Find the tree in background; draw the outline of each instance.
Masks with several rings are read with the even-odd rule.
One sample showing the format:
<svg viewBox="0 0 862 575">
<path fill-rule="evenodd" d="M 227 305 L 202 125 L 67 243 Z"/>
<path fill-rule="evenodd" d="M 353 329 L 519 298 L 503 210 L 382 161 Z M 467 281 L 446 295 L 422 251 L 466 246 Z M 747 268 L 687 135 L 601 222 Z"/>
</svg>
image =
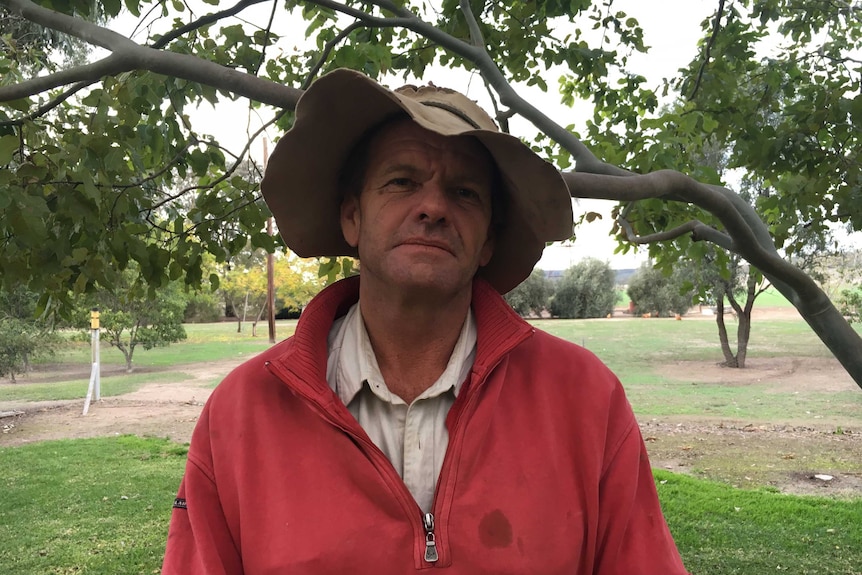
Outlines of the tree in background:
<svg viewBox="0 0 862 575">
<path fill-rule="evenodd" d="M 675 271 L 669 275 L 649 263 L 644 263 L 629 280 L 627 292 L 637 314 L 650 314 L 662 317 L 666 317 L 672 314 L 685 314 L 692 305 L 693 290 L 687 273 L 683 271 Z"/>
<path fill-rule="evenodd" d="M 159 289 L 153 291 L 136 279 L 135 270 L 128 270 L 112 291 L 103 290 L 81 300 L 78 316 L 89 317 L 90 309 L 95 308 L 100 311 L 101 340 L 118 349 L 125 358 L 127 372 L 132 373 L 134 353 L 139 346 L 146 350 L 185 340 L 187 336 L 183 324 L 183 314 L 188 302 L 182 282 L 174 281 Z M 87 337 L 89 330 L 82 335 Z"/>
<path fill-rule="evenodd" d="M 618 297 L 615 287 L 615 274 L 608 263 L 592 258 L 587 258 L 567 269 L 557 283 L 553 297 L 551 298 L 549 311 L 554 317 L 579 319 L 605 317 L 613 313 L 613 309 Z"/>
<path fill-rule="evenodd" d="M 255 333 L 256 325 L 266 309 L 267 287 L 267 280 L 265 264 L 249 262 L 245 265 L 233 264 L 230 269 L 224 272 L 220 281 L 219 291 L 225 301 L 227 307 L 232 313 L 237 323 L 237 333 L 241 333 L 243 323 L 250 319 L 253 323 L 253 337 Z M 265 256 L 259 252 L 258 256 Z"/>
<path fill-rule="evenodd" d="M 0 288 L 0 377 L 8 377 L 15 383 L 16 374 L 27 374 L 33 360 L 53 355 L 62 340 L 54 331 L 52 323 L 43 316 L 39 316 L 37 308 L 38 295 L 20 287 L 11 290 Z"/>
<path fill-rule="evenodd" d="M 783 257 L 782 217 L 816 225 L 825 220 L 846 222 L 862 230 L 862 204 L 859 200 L 862 100 L 857 52 L 862 48 L 862 9 L 857 2 L 801 2 L 797 0 L 719 1 L 714 16 L 703 21 L 703 40 L 691 48 L 692 63 L 662 87 L 649 86 L 644 76 L 630 66 L 632 52 L 648 52 L 640 24 L 608 2 L 423 2 L 290 0 L 283 11 L 250 13 L 255 0 L 200 15 L 188 4 L 131 0 L 99 4 L 107 18 L 123 13 L 141 17 L 141 32 L 132 40 L 71 15 L 70 3 L 51 3 L 66 15 L 25 0 L 0 0 L 12 13 L 102 47 L 112 53 L 86 67 L 68 67 L 60 73 L 28 74 L 14 60 L 0 56 L 0 165 L 11 167 L 0 172 L 0 272 L 8 286 L 23 282 L 41 293 L 87 292 L 110 285 L 131 260 L 138 263 L 144 280 L 157 288 L 182 275 L 193 287 L 202 283 L 202 252 L 212 253 L 221 264 L 244 247 L 246 241 L 272 252 L 277 242 L 265 233 L 266 210 L 259 206 L 258 186 L 234 173 L 248 146 L 226 161 L 226 145 L 196 133 L 186 113 L 204 101 L 215 102 L 221 97 L 246 97 L 255 111 L 260 103 L 277 107 L 270 124 L 287 130 L 300 93 L 319 74 L 340 65 L 360 69 L 375 77 L 421 79 L 429 66 L 451 67 L 481 75 L 499 123 L 508 130 L 510 117 L 519 114 L 536 128 L 521 135 L 561 169 L 571 192 L 576 196 L 618 201 L 618 232 L 632 243 L 679 241 L 675 247 L 657 246 L 649 254 L 658 261 L 661 251 L 683 250 L 694 258 L 700 242 L 709 242 L 747 259 L 788 299 L 862 387 L 862 340 L 813 279 Z M 710 138 L 732 151 L 731 165 L 768 180 L 777 194 L 754 209 L 730 190 L 714 170 L 696 165 L 685 155 Z M 565 104 L 592 106 L 592 120 L 562 127 L 516 91 L 516 83 L 547 91 L 549 70 L 560 70 L 556 83 Z M 313 41 L 299 47 L 282 22 L 285 15 L 302 22 Z M 235 242 L 218 234 L 225 221 L 236 221 L 246 238 Z M 194 211 L 172 208 L 180 193 L 195 194 Z M 170 184 L 190 174 L 199 180 L 196 187 L 177 191 Z M 676 96 L 683 106 L 659 110 L 660 92 Z M 73 4 L 83 17 L 93 13 L 85 2 Z M 791 180 L 802 175 L 805 186 L 795 189 Z"/>
<path fill-rule="evenodd" d="M 544 271 L 540 269 L 534 269 L 530 276 L 523 282 L 503 296 L 516 312 L 523 317 L 530 315 L 539 316 L 548 308 L 549 302 L 554 292 L 554 287 L 551 280 L 547 278 Z"/>
<path fill-rule="evenodd" d="M 318 274 L 319 266 L 316 260 L 300 258 L 286 249 L 287 255 L 278 253 L 274 265 L 276 310 L 286 312 L 290 315 L 300 314 L 309 301 L 326 285 L 326 278 Z"/>
<path fill-rule="evenodd" d="M 224 271 L 221 278 L 219 291 L 223 296 L 228 307 L 232 309 L 237 321 L 237 332 L 241 333 L 243 322 L 250 320 L 252 324 L 252 335 L 256 336 L 256 327 L 266 310 L 267 300 L 267 280 L 265 258 L 266 254 L 261 250 L 246 250 L 233 259 L 230 269 Z M 310 300 L 325 284 L 325 279 L 318 275 L 318 265 L 316 260 L 301 259 L 287 249 L 287 255 L 280 251 L 275 254 L 274 263 L 275 311 L 284 310 L 298 314 Z"/>
</svg>

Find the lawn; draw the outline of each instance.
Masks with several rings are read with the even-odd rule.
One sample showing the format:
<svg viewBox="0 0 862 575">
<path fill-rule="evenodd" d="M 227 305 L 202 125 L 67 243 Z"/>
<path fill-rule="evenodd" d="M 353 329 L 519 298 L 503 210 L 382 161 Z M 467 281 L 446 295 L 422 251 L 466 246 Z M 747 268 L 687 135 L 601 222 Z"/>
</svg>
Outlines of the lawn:
<svg viewBox="0 0 862 575">
<path fill-rule="evenodd" d="M 159 572 L 173 498 L 183 471 L 186 447 L 165 440 L 123 436 L 114 438 L 56 441 L 0 449 L 0 564 L 4 575 L 78 573 L 90 575 L 147 574 Z M 655 473 L 664 511 L 688 570 L 697 575 L 743 575 L 784 572 L 800 575 L 858 575 L 862 564 L 862 500 L 847 501 L 783 495 L 767 491 L 742 491 L 720 484 L 659 471 Z"/>
<path fill-rule="evenodd" d="M 186 447 L 161 439 L 126 437 L 47 442 L 0 449 L 0 562 L 2 574 L 81 573 L 94 574 L 157 573 L 161 562 L 171 504 L 183 471 Z M 806 575 L 862 575 L 862 499 L 849 500 L 788 496 L 767 488 L 743 490 L 689 476 L 656 471 L 658 489 L 670 525 L 689 570 L 698 575 L 721 575 L 784 572 Z M 812 409 L 860 421 L 862 393 L 805 391 L 777 394 L 768 381 L 735 386 L 697 382 L 696 374 L 660 375 L 659 366 L 674 361 L 720 361 L 714 323 L 706 319 L 635 319 L 625 320 L 536 320 L 537 326 L 593 350 L 621 377 L 638 416 L 710 415 L 769 422 L 806 417 Z M 182 381 L 195 363 L 248 357 L 269 347 L 266 337 L 235 332 L 235 324 L 187 325 L 188 341 L 139 353 L 135 364 L 147 368 L 147 373 L 102 377 L 103 395 L 126 393 L 147 381 Z M 750 357 L 829 358 L 829 352 L 800 319 L 755 321 L 752 334 Z M 0 399 L 52 399 L 83 396 L 87 381 L 28 383 L 0 386 Z M 62 362 L 86 365 L 90 359 L 87 345 L 77 344 L 63 353 Z M 279 322 L 279 340 L 291 334 L 296 322 Z M 123 364 L 120 354 L 103 348 L 105 362 Z M 750 466 L 744 457 L 739 465 Z"/>
<path fill-rule="evenodd" d="M 734 386 L 698 381 L 696 375 L 682 368 L 677 374 L 660 373 L 660 368 L 669 362 L 702 361 L 717 363 L 722 359 L 714 320 L 697 317 L 678 321 L 668 318 L 649 318 L 574 320 L 532 320 L 535 326 L 592 350 L 619 376 L 638 416 L 644 418 L 653 417 L 698 415 L 764 421 L 806 420 L 813 414 L 827 414 L 839 422 L 849 419 L 859 422 L 862 411 L 862 394 L 854 390 L 837 392 L 799 389 L 796 393 L 776 393 L 773 380 Z M 243 333 L 237 333 L 235 323 L 187 324 L 188 340 L 166 347 L 136 352 L 135 365 L 152 373 L 112 375 L 101 379 L 103 397 L 131 392 L 146 381 L 179 382 L 189 378 L 183 366 L 232 358 L 243 359 L 269 348 L 264 329 L 259 329 L 259 337 L 250 337 L 250 326 L 246 325 Z M 753 321 L 749 358 L 795 357 L 800 358 L 830 358 L 831 353 L 800 318 Z M 87 379 L 46 383 L 29 383 L 23 376 L 19 385 L 0 385 L 0 401 L 83 398 L 87 388 Z M 90 345 L 77 341 L 58 358 L 61 362 L 82 365 L 90 363 Z M 102 357 L 106 365 L 124 365 L 123 358 L 116 350 L 103 348 Z M 296 321 L 278 321 L 278 338 L 283 339 L 294 332 Z"/>
</svg>

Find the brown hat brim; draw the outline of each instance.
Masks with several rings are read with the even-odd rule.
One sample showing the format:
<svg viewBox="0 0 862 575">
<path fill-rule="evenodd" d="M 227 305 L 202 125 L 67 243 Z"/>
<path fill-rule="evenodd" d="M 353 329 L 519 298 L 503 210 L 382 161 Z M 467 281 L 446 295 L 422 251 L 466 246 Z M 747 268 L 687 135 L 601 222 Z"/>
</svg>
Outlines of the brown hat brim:
<svg viewBox="0 0 862 575">
<path fill-rule="evenodd" d="M 294 126 L 279 142 L 269 159 L 262 187 L 262 192 L 287 246 L 301 257 L 338 256 L 357 256 L 356 249 L 345 243 L 340 226 L 340 206 L 343 196 L 338 183 L 341 169 L 355 145 L 368 130 L 395 116 L 406 114 L 425 129 L 447 136 L 465 135 L 477 138 L 493 157 L 499 170 L 507 198 L 506 218 L 496 230 L 494 253 L 490 261 L 477 272 L 501 293 L 507 293 L 530 275 L 547 242 L 566 239 L 572 235 L 572 212 L 570 194 L 558 170 L 513 136 L 490 129 L 477 129 L 455 114 L 439 107 L 426 105 L 407 96 L 390 91 L 361 73 L 339 68 L 315 81 L 297 103 Z"/>
</svg>

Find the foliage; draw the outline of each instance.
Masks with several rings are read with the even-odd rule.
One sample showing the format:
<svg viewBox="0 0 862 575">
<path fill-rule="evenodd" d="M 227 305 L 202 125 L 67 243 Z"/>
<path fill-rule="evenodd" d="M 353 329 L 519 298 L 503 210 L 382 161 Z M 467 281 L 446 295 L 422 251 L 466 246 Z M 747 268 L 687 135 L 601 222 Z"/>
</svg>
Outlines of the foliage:
<svg viewBox="0 0 862 575">
<path fill-rule="evenodd" d="M 612 314 L 618 295 L 615 289 L 615 274 L 608 263 L 592 258 L 587 258 L 567 269 L 557 284 L 550 305 L 549 310 L 553 317 L 568 318 L 594 318 L 603 317 Z"/>
<path fill-rule="evenodd" d="M 10 377 L 14 383 L 17 374 L 26 373 L 32 361 L 51 356 L 61 344 L 61 339 L 55 334 L 51 325 L 43 318 L 36 317 L 37 311 L 36 306 L 37 296 L 23 288 L 19 287 L 11 290 L 0 289 L 0 377 Z"/>
<path fill-rule="evenodd" d="M 134 279 L 134 270 L 127 270 L 120 284 L 115 287 L 113 291 L 103 290 L 86 298 L 80 309 L 79 315 L 89 317 L 89 309 L 98 309 L 100 313 L 101 340 L 116 348 L 123 354 L 128 372 L 133 371 L 133 361 L 135 349 L 139 346 L 146 350 L 168 345 L 186 339 L 186 333 L 182 323 L 187 301 L 182 285 L 175 281 L 152 293 Z"/>
<path fill-rule="evenodd" d="M 254 323 L 260 320 L 266 308 L 267 286 L 266 255 L 260 250 L 245 251 L 240 258 L 233 258 L 231 267 L 223 272 L 220 282 L 220 292 L 236 318 L 238 326 L 237 331 L 241 333 L 243 321 L 250 317 Z M 324 285 L 325 279 L 317 275 L 318 264 L 311 260 L 299 258 L 287 249 L 285 254 L 278 252 L 273 256 L 274 309 L 300 312 Z"/>
<path fill-rule="evenodd" d="M 842 313 L 847 317 L 849 322 L 858 322 L 862 321 L 862 288 L 848 289 L 843 291 L 839 300 L 841 307 Z"/>
<path fill-rule="evenodd" d="M 644 263 L 630 279 L 627 291 L 630 299 L 634 304 L 636 313 L 641 314 L 654 314 L 660 317 L 672 314 L 685 314 L 692 305 L 693 290 L 688 275 L 680 268 L 669 275 L 654 267 L 649 263 Z"/>
<path fill-rule="evenodd" d="M 540 269 L 535 269 L 527 279 L 504 296 L 506 300 L 519 315 L 524 316 L 532 315 L 539 316 L 545 311 L 554 292 L 554 286 L 550 279 L 546 277 L 545 272 Z"/>
<path fill-rule="evenodd" d="M 183 316 L 184 323 L 206 323 L 218 321 L 224 316 L 224 305 L 222 299 L 212 292 L 203 290 L 198 290 L 189 294 Z"/>
</svg>

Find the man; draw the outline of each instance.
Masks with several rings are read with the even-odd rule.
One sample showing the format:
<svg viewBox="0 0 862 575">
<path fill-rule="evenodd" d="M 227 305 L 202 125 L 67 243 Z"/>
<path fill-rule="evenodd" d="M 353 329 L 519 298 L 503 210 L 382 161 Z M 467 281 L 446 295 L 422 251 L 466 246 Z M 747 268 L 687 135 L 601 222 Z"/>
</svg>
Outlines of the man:
<svg viewBox="0 0 862 575">
<path fill-rule="evenodd" d="M 315 82 L 297 105 L 295 125 L 274 150 L 262 188 L 286 244 L 301 256 L 358 255 L 362 273 L 324 289 L 305 309 L 293 337 L 239 367 L 214 391 L 193 434 L 186 472 L 174 507 L 163 574 L 399 574 L 440 567 L 453 574 L 502 573 L 620 575 L 679 575 L 685 572 L 660 510 L 645 447 L 619 381 L 588 351 L 536 330 L 517 316 L 500 296 L 528 277 L 546 242 L 571 236 L 571 197 L 558 172 L 515 138 L 498 132 L 491 118 L 465 96 L 445 89 L 406 87 L 392 93 L 359 73 L 338 69 Z"/>
</svg>

